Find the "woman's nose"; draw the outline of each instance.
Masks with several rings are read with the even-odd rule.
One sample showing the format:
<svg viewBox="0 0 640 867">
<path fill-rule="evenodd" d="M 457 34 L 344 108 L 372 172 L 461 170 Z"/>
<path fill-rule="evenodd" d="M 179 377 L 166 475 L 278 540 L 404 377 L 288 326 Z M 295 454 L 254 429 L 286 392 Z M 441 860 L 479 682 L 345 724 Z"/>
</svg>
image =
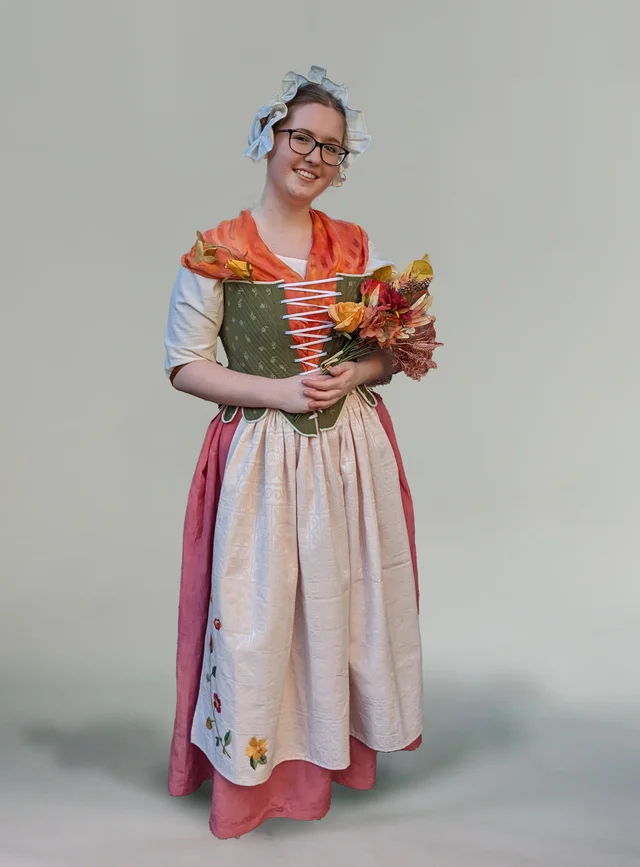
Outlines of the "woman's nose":
<svg viewBox="0 0 640 867">
<path fill-rule="evenodd" d="M 321 157 L 320 148 L 316 147 L 312 152 L 306 155 L 306 160 L 311 164 L 318 165 L 321 161 Z"/>
</svg>

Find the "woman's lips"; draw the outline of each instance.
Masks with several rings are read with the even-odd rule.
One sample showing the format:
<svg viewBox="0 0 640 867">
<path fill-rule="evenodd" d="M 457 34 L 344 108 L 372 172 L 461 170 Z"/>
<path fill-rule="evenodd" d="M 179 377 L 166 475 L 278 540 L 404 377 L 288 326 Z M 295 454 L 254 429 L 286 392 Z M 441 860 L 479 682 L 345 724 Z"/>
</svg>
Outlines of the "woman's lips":
<svg viewBox="0 0 640 867">
<path fill-rule="evenodd" d="M 296 169 L 295 172 L 301 179 L 308 182 L 312 182 L 318 179 L 318 176 L 312 173 L 305 170 Z"/>
</svg>

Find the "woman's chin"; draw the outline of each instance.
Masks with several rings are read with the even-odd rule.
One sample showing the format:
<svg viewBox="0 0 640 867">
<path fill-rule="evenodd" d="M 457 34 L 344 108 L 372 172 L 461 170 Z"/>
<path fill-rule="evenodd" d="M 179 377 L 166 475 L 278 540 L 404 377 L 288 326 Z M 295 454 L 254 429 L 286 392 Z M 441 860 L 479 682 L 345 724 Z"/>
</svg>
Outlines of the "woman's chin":
<svg viewBox="0 0 640 867">
<path fill-rule="evenodd" d="M 287 191 L 290 197 L 297 202 L 305 202 L 310 203 L 322 193 L 326 189 L 326 185 L 316 184 L 302 186 L 294 181 L 294 183 L 287 185 Z"/>
</svg>

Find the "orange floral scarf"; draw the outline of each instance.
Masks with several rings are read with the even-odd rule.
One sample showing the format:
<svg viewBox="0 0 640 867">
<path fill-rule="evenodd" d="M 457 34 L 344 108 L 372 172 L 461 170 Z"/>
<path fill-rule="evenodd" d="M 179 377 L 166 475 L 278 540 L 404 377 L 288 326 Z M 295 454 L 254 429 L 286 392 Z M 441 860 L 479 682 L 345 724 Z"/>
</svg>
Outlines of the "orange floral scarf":
<svg viewBox="0 0 640 867">
<path fill-rule="evenodd" d="M 205 244 L 222 247 L 220 261 L 207 262 L 196 256 L 197 243 L 182 259 L 182 265 L 203 277 L 234 282 L 224 263 L 228 259 L 249 261 L 253 269 L 252 278 L 254 282 L 301 282 L 303 278 L 274 254 L 261 239 L 255 222 L 249 210 L 243 210 L 237 218 L 225 222 L 202 234 Z M 364 230 L 355 224 L 332 219 L 321 211 L 311 210 L 313 229 L 313 241 L 304 277 L 308 281 L 334 277 L 338 274 L 364 274 L 368 261 L 368 237 Z M 304 348 L 307 338 L 301 334 L 293 334 L 293 338 L 299 357 L 304 358 L 312 351 Z M 290 288 L 284 290 L 287 302 L 304 300 L 306 293 Z M 318 308 L 287 305 L 287 313 L 304 316 Z M 292 329 L 308 327 L 310 323 L 291 317 L 288 328 Z M 325 298 L 322 303 L 328 305 L 336 298 Z M 320 288 L 333 288 L 330 283 Z"/>
</svg>

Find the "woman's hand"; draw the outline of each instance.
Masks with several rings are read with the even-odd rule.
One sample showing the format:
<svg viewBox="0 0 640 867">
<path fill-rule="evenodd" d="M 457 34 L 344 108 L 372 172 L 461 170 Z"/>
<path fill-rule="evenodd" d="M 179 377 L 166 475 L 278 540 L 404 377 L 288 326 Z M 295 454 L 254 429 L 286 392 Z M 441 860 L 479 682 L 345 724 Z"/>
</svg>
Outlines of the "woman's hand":
<svg viewBox="0 0 640 867">
<path fill-rule="evenodd" d="M 295 375 L 290 377 L 270 381 L 278 390 L 275 402 L 275 407 L 285 412 L 293 414 L 298 414 L 305 413 L 312 410 L 308 397 L 304 394 L 305 378 L 299 375 Z"/>
<path fill-rule="evenodd" d="M 328 373 L 315 373 L 302 377 L 303 393 L 309 402 L 309 410 L 314 411 L 327 409 L 358 386 L 363 382 L 363 369 L 359 363 L 351 361 L 338 364 L 330 368 Z"/>
<path fill-rule="evenodd" d="M 377 379 L 388 372 L 392 372 L 389 354 L 381 351 L 374 351 L 357 362 L 349 361 L 332 366 L 327 373 L 318 371 L 304 376 L 298 375 L 275 381 L 278 389 L 277 408 L 290 413 L 299 414 L 327 409 L 360 385 Z"/>
</svg>

